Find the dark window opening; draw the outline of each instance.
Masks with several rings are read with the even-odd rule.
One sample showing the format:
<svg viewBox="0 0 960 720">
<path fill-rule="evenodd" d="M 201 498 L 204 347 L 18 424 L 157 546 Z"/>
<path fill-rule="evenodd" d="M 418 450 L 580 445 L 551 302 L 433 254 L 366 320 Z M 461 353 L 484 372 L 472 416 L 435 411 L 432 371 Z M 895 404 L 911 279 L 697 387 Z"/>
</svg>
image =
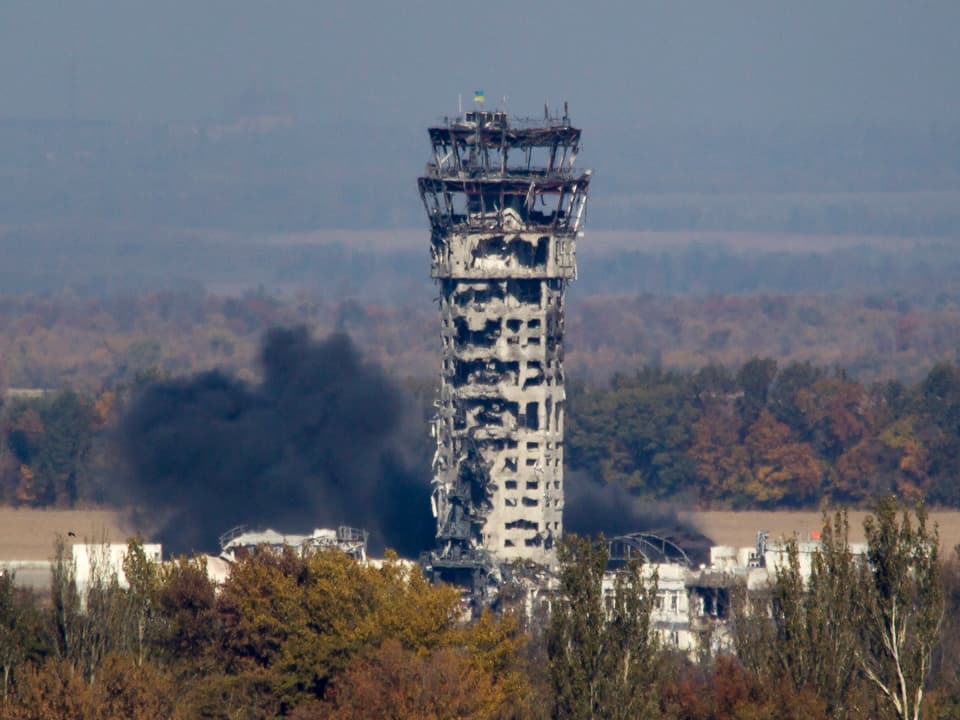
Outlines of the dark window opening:
<svg viewBox="0 0 960 720">
<path fill-rule="evenodd" d="M 454 321 L 456 329 L 456 341 L 459 346 L 471 345 L 475 345 L 483 347 L 493 347 L 500 336 L 501 332 L 500 320 L 486 320 L 483 329 L 475 331 L 471 330 L 466 320 L 461 317 L 456 317 Z"/>
<path fill-rule="evenodd" d="M 539 280 L 516 279 L 514 280 L 508 280 L 507 289 L 509 293 L 522 303 L 540 304 L 542 295 L 542 282 Z"/>
<path fill-rule="evenodd" d="M 526 404 L 526 427 L 533 430 L 539 430 L 539 419 L 538 415 L 539 405 L 537 402 L 531 402 Z"/>
<path fill-rule="evenodd" d="M 524 519 L 519 519 L 505 524 L 505 530 L 530 530 L 537 531 L 539 528 L 538 523 Z"/>
<path fill-rule="evenodd" d="M 480 287 L 468 287 L 458 290 L 454 296 L 454 303 L 461 307 L 469 306 L 475 304 L 483 304 L 495 299 L 503 299 L 506 293 L 503 284 L 496 282 L 491 282 L 485 284 Z"/>
</svg>

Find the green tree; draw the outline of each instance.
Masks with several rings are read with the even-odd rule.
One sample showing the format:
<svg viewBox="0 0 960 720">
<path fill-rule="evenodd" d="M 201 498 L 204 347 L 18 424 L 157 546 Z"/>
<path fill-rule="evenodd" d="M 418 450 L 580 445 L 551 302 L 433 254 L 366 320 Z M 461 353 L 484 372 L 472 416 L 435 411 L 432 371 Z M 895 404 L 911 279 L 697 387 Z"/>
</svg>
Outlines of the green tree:
<svg viewBox="0 0 960 720">
<path fill-rule="evenodd" d="M 943 503 L 955 507 L 960 506 L 960 483 L 956 482 L 960 474 L 960 366 L 940 364 L 934 367 L 920 385 L 918 395 L 918 413 L 922 419 L 922 435 L 929 448 L 929 473 L 933 480 L 929 498 L 931 502 Z"/>
<path fill-rule="evenodd" d="M 802 439 L 809 439 L 807 422 L 801 404 L 801 398 L 804 392 L 809 390 L 823 375 L 823 370 L 814 366 L 808 361 L 791 363 L 778 372 L 769 394 L 769 402 L 770 410 L 779 421 L 785 424 Z"/>
<path fill-rule="evenodd" d="M 695 467 L 687 452 L 691 443 L 691 427 L 699 415 L 692 396 L 689 378 L 677 373 L 667 373 L 655 368 L 645 368 L 632 375 L 618 375 L 613 378 L 608 389 L 587 389 L 583 386 L 572 386 L 570 394 L 570 411 L 566 437 L 570 468 L 585 470 L 609 483 L 621 483 L 639 493 L 661 496 L 673 495 L 693 485 L 695 478 Z"/>
<path fill-rule="evenodd" d="M 770 390 L 777 372 L 777 362 L 770 358 L 759 358 L 755 357 L 746 362 L 737 373 L 736 380 L 742 392 L 737 403 L 741 421 L 741 428 L 746 428 L 755 422 L 760 413 L 767 405 Z"/>
<path fill-rule="evenodd" d="M 831 516 L 824 515 L 820 547 L 811 559 L 810 576 L 805 580 L 801 572 L 798 542 L 794 539 L 786 543 L 786 562 L 778 568 L 767 591 L 747 595 L 744 587 L 737 592 L 732 629 L 737 655 L 751 675 L 765 687 L 777 687 L 789 697 L 813 696 L 829 718 L 863 717 L 862 700 L 867 694 L 860 678 L 858 661 L 862 638 L 863 617 L 859 586 L 861 564 L 850 551 L 847 513 L 840 511 Z"/>
<path fill-rule="evenodd" d="M 0 668 L 3 674 L 2 700 L 6 700 L 8 693 L 11 673 L 14 667 L 22 661 L 26 653 L 26 639 L 25 634 L 26 626 L 23 621 L 24 610 L 15 583 L 15 572 L 0 570 Z"/>
<path fill-rule="evenodd" d="M 656 577 L 645 578 L 638 563 L 632 563 L 617 573 L 611 593 L 604 592 L 604 579 L 609 555 L 605 540 L 567 536 L 558 547 L 558 559 L 561 565 L 559 594 L 553 609 L 547 636 L 551 675 L 555 692 L 555 716 L 563 720 L 649 718 L 658 717 L 654 679 L 658 648 L 657 640 L 651 628 L 651 613 L 656 592 Z"/>
<path fill-rule="evenodd" d="M 944 611 L 944 600 L 938 553 L 939 539 L 936 527 L 928 528 L 925 509 L 919 505 L 912 517 L 905 509 L 898 522 L 898 503 L 889 495 L 879 500 L 873 513 L 864 523 L 868 547 L 867 556 L 869 563 L 863 570 L 864 643 L 859 655 L 860 664 L 866 676 L 878 689 L 900 720 L 919 720 L 934 647 L 937 642 Z"/>
<path fill-rule="evenodd" d="M 830 717 L 844 718 L 857 711 L 856 700 L 863 695 L 853 690 L 859 685 L 856 659 L 858 644 L 857 624 L 862 621 L 858 606 L 858 586 L 860 563 L 854 556 L 849 543 L 849 525 L 846 510 L 839 510 L 831 517 L 824 513 L 819 551 L 812 558 L 811 574 L 807 587 L 806 613 L 808 620 L 808 634 L 813 652 L 808 665 L 811 669 L 808 684 L 817 695 L 824 700 Z"/>
<path fill-rule="evenodd" d="M 932 710 L 930 716 L 939 720 L 960 717 L 960 674 L 956 671 L 960 666 L 960 545 L 957 545 L 948 562 L 943 565 L 943 581 L 945 605 L 944 621 L 939 642 L 935 650 L 931 668 L 930 685 L 936 689 L 937 698 L 927 708 Z"/>
<path fill-rule="evenodd" d="M 72 507 L 77 500 L 88 460 L 94 433 L 94 416 L 91 401 L 77 393 L 69 390 L 60 392 L 51 401 L 42 403 L 41 414 L 45 431 L 42 444 L 38 448 L 32 464 L 40 492 L 39 496 L 44 504 L 54 504 L 60 507 Z"/>
<path fill-rule="evenodd" d="M 126 645 L 133 648 L 138 668 L 143 666 L 148 647 L 158 635 L 158 611 L 160 584 L 157 564 L 146 556 L 142 540 L 138 537 L 129 540 L 126 554 L 123 561 L 123 571 L 129 586 L 126 591 L 125 618 L 127 640 Z"/>
<path fill-rule="evenodd" d="M 62 536 L 57 536 L 54 548 L 54 555 L 51 562 L 51 587 L 50 630 L 54 654 L 57 660 L 75 667 L 80 655 L 80 647 L 83 639 L 80 596 L 76 584 L 76 568 L 72 557 Z"/>
</svg>

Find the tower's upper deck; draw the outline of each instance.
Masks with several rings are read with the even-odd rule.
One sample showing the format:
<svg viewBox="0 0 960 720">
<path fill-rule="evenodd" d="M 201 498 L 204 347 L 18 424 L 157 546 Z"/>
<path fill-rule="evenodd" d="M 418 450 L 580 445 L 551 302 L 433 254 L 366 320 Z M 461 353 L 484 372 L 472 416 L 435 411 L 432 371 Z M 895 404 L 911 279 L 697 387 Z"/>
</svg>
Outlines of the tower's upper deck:
<svg viewBox="0 0 960 720">
<path fill-rule="evenodd" d="M 574 275 L 572 242 L 578 231 L 585 205 L 592 171 L 575 168 L 581 131 L 571 125 L 564 105 L 564 116 L 552 117 L 545 111 L 543 120 L 516 119 L 501 111 L 474 110 L 428 129 L 434 156 L 418 182 L 420 193 L 434 232 L 434 243 L 438 250 L 434 270 L 439 278 L 455 271 L 445 263 L 451 233 L 512 234 L 527 232 L 536 233 L 533 242 L 545 241 L 548 235 L 567 238 L 571 241 L 556 255 L 563 258 L 563 277 Z"/>
<path fill-rule="evenodd" d="M 452 119 L 446 117 L 445 124 L 428 128 L 434 156 L 433 162 L 427 166 L 426 178 L 478 178 L 501 181 L 511 178 L 538 177 L 562 180 L 570 177 L 574 172 L 574 164 L 579 148 L 581 130 L 572 126 L 565 112 L 563 117 L 551 117 L 547 112 L 542 120 L 516 118 L 503 111 L 474 110 Z"/>
</svg>

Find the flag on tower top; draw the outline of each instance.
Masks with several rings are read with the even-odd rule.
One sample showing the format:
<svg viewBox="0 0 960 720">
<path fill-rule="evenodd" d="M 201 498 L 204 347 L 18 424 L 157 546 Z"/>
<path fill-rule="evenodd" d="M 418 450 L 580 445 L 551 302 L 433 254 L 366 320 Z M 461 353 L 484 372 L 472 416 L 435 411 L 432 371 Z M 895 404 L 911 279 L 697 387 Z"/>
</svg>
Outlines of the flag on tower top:
<svg viewBox="0 0 960 720">
<path fill-rule="evenodd" d="M 474 102 L 483 103 L 485 98 L 483 89 L 478 89 L 480 90 L 475 90 L 474 97 Z"/>
</svg>

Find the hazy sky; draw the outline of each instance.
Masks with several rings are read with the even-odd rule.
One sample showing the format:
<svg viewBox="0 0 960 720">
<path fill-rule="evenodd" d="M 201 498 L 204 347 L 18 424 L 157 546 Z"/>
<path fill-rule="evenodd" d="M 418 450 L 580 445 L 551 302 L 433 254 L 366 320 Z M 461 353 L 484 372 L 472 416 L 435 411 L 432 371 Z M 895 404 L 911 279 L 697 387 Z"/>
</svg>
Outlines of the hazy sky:
<svg viewBox="0 0 960 720">
<path fill-rule="evenodd" d="M 293 98 L 303 118 L 391 125 L 417 125 L 455 111 L 457 94 L 484 88 L 490 101 L 507 95 L 511 111 L 537 113 L 546 99 L 557 105 L 568 98 L 575 121 L 590 126 L 728 128 L 864 123 L 919 128 L 960 122 L 960 3 L 956 1 L 857 0 L 601 2 L 489 0 L 477 3 L 421 1 L 333 2 L 318 0 L 0 0 L 0 118 L 68 116 L 73 96 L 80 117 L 154 122 L 214 120 L 229 99 L 250 90 L 285 93 Z"/>
</svg>

